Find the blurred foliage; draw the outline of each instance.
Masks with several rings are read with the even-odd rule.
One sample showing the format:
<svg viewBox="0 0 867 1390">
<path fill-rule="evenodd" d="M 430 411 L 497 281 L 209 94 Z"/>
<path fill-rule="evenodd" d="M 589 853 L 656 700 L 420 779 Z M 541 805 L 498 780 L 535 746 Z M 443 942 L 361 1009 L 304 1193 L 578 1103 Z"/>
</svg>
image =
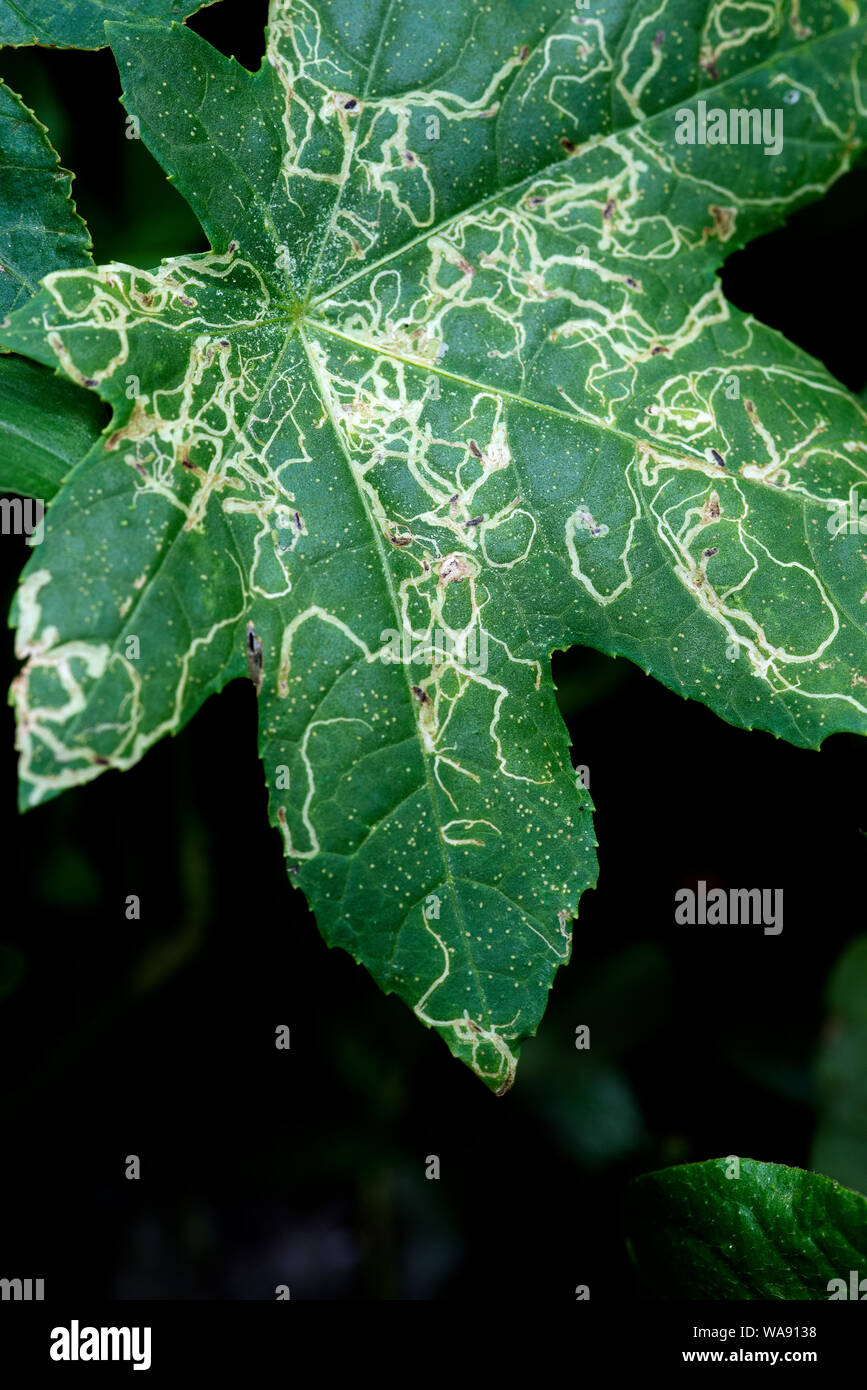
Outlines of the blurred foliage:
<svg viewBox="0 0 867 1390">
<path fill-rule="evenodd" d="M 19 950 L 6 944 L 0 943 L 0 1000 L 7 998 L 19 985 L 24 977 L 27 967 L 25 958 Z"/>
<path fill-rule="evenodd" d="M 867 1193 L 867 935 L 862 935 L 850 944 L 833 970 L 826 993 L 829 1016 L 822 1033 L 822 1044 L 816 1067 L 816 1080 L 818 1091 L 818 1126 L 811 1154 L 811 1166 L 847 1185 Z"/>
</svg>

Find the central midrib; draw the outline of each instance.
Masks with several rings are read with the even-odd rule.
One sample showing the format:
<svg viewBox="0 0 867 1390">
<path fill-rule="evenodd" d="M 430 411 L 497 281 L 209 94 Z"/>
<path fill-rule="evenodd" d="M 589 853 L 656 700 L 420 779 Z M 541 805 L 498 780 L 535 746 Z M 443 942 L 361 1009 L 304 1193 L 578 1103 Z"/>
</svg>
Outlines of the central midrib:
<svg viewBox="0 0 867 1390">
<path fill-rule="evenodd" d="M 351 477 L 364 510 L 377 551 L 381 571 L 385 580 L 396 626 L 400 628 L 402 622 L 399 602 L 395 589 L 381 530 L 371 512 L 368 501 L 358 483 L 356 475 L 331 410 L 327 389 L 321 381 L 316 362 L 303 329 L 303 325 L 298 324 L 298 337 L 304 348 L 312 376 L 316 382 L 322 403 L 328 413 L 332 433 L 345 460 L 347 470 Z M 417 722 L 413 715 L 413 722 L 419 745 L 423 770 L 433 817 L 436 827 L 444 874 L 454 903 L 457 923 L 462 936 L 467 961 L 475 981 L 479 998 L 485 1010 L 485 1020 L 490 1030 L 492 1021 L 486 995 L 470 947 L 470 934 L 465 923 L 450 860 L 445 848 L 443 826 L 427 757 Z"/>
</svg>

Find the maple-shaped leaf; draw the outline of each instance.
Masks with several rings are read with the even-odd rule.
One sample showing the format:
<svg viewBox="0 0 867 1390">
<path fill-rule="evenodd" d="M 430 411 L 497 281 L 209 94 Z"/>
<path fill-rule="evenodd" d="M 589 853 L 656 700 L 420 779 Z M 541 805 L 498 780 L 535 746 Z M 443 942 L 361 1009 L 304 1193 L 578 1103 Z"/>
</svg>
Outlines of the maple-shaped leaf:
<svg viewBox="0 0 867 1390">
<path fill-rule="evenodd" d="M 118 264 L 55 274 L 0 334 L 0 343 L 56 368 L 112 405 L 113 426 L 54 499 L 43 545 L 26 569 L 17 601 L 18 651 L 25 664 L 15 684 L 23 805 L 133 763 L 233 677 L 249 674 L 259 693 L 260 750 L 292 880 L 305 890 L 328 942 L 346 948 L 499 1093 L 512 1083 L 521 1040 L 536 1030 L 556 968 L 569 957 L 571 917 L 596 874 L 590 798 L 573 769 L 549 671 L 551 651 L 581 642 L 630 657 L 674 689 L 703 700 L 727 720 L 814 746 L 830 730 L 867 728 L 867 569 L 849 515 L 865 480 L 866 412 L 819 364 L 725 301 L 716 272 L 724 257 L 819 194 L 850 165 L 866 139 L 863 32 L 849 3 L 760 11 L 732 27 L 717 8 L 662 1 L 587 12 L 562 4 L 272 0 L 263 68 L 253 75 L 186 29 L 107 25 L 129 110 L 149 147 L 199 216 L 213 250 L 144 271 Z"/>
</svg>

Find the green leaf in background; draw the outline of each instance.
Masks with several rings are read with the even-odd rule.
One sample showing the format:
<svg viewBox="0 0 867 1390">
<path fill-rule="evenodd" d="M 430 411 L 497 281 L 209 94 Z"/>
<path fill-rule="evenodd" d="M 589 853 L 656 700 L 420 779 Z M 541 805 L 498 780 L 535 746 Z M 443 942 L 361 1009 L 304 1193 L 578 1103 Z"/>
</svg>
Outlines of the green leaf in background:
<svg viewBox="0 0 867 1390">
<path fill-rule="evenodd" d="M 629 1187 L 625 1207 L 625 1230 L 633 1262 L 645 1292 L 656 1298 L 695 1300 L 824 1300 L 840 1289 L 828 1282 L 839 1278 L 849 1288 L 851 1271 L 867 1278 L 867 1199 L 822 1176 L 777 1164 L 727 1158 L 669 1168 L 637 1178 Z M 740 1176 L 729 1176 L 738 1164 Z"/>
<path fill-rule="evenodd" d="M 108 25 L 127 104 L 148 146 L 199 216 L 213 250 L 143 271 L 119 264 L 53 275 L 0 340 L 95 391 L 113 408 L 112 430 L 57 496 L 41 551 L 26 570 L 17 604 L 22 672 L 16 683 L 22 806 L 133 763 L 233 677 L 249 673 L 259 694 L 260 749 L 290 872 L 313 904 L 325 939 L 348 950 L 499 1093 L 512 1084 L 521 1040 L 536 1030 L 556 968 L 570 956 L 570 921 L 596 870 L 589 798 L 574 776 L 550 678 L 550 652 L 579 641 L 626 656 L 733 722 L 815 745 L 831 729 L 867 729 L 865 574 L 857 535 L 827 525 L 863 484 L 867 414 L 817 363 L 724 301 L 716 271 L 725 256 L 817 196 L 851 165 L 867 133 L 857 62 L 865 34 L 847 5 L 807 0 L 795 25 L 767 18 L 724 39 L 699 6 L 616 4 L 597 17 L 548 0 L 496 4 L 272 0 L 264 66 L 254 75 L 183 27 Z M 678 144 L 677 107 L 699 103 L 785 112 L 782 148 Z"/>
<path fill-rule="evenodd" d="M 42 277 L 51 270 L 91 265 L 89 235 L 71 200 L 71 174 L 60 168 L 57 155 L 49 143 L 47 131 L 12 90 L 0 81 L 0 315 L 24 303 L 35 292 Z"/>
<path fill-rule="evenodd" d="M 84 222 L 78 217 L 71 199 L 71 176 L 61 168 L 45 129 L 14 92 L 0 82 L 0 316 L 27 301 L 38 288 L 40 280 L 51 271 L 91 265 L 90 240 Z M 44 367 L 19 358 L 0 357 L 0 490 L 18 492 L 49 502 L 66 473 L 84 456 L 100 434 L 104 411 L 94 396 Z"/>
<path fill-rule="evenodd" d="M 811 1154 L 812 1167 L 862 1191 L 867 1191 L 867 935 L 862 935 L 849 945 L 832 972 L 827 991 L 828 1017 L 816 1070 L 819 1110 L 818 1125 Z"/>
<path fill-rule="evenodd" d="M 0 358 L 0 491 L 17 492 L 49 502 L 63 480 L 94 444 L 102 431 L 104 408 L 92 394 L 55 375 L 47 368 L 18 357 Z"/>
<path fill-rule="evenodd" d="M 106 21 L 183 20 L 214 0 L 0 0 L 0 45 L 21 46 L 36 44 L 61 48 L 98 49 L 106 45 L 104 26 Z"/>
</svg>

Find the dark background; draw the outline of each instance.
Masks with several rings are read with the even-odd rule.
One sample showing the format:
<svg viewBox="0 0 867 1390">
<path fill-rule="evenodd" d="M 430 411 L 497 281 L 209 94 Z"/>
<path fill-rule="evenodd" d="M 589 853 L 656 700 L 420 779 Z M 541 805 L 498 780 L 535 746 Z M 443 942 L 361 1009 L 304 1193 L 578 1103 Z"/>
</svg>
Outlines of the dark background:
<svg viewBox="0 0 867 1390">
<path fill-rule="evenodd" d="M 18 818 L 12 710 L 0 715 L 5 856 L 0 945 L 0 1106 L 2 1118 L 0 1275 L 46 1278 L 48 1289 L 117 1298 L 271 1299 L 281 1283 L 297 1298 L 425 1299 L 574 1298 L 575 1285 L 589 1283 L 593 1300 L 637 1298 L 620 1228 L 620 1200 L 630 1176 L 666 1164 L 734 1154 L 808 1167 L 818 1116 L 814 1066 L 827 1021 L 823 995 L 828 973 L 846 943 L 863 929 L 867 743 L 837 734 L 817 753 L 728 727 L 701 705 L 684 702 L 624 662 L 577 650 L 553 660 L 576 763 L 589 765 L 601 869 L 598 889 L 584 897 L 570 966 L 559 973 L 539 1038 L 525 1045 L 514 1091 L 497 1100 L 396 999 L 384 996 L 347 954 L 328 951 L 284 869 L 280 840 L 268 827 L 252 684 L 238 681 L 209 702 L 180 737 L 155 747 L 132 772 L 111 775 Z M 161 256 L 205 249 L 196 221 L 140 142 L 128 141 L 111 54 L 3 50 L 0 73 L 34 107 L 75 178 L 74 195 L 93 236 L 95 258 L 152 266 Z M 730 257 L 722 276 L 728 297 L 808 350 L 855 392 L 867 381 L 863 256 L 867 231 L 867 170 L 857 170 L 779 232 Z M 786 925 L 778 938 L 739 928 L 696 931 L 673 926 L 674 891 L 701 878 L 720 885 L 783 887 Z M 266 10 L 265 0 L 227 0 L 190 22 L 216 46 L 257 68 Z M 27 550 L 13 536 L 0 545 L 0 603 L 8 608 Z M 11 633 L 0 644 L 4 686 L 15 670 Z M 142 921 L 125 920 L 125 897 L 141 895 Z M 575 1027 L 591 1025 L 591 1051 L 575 1051 Z M 275 1051 L 276 1025 L 291 1027 L 291 1051 Z M 125 1179 L 126 1155 L 140 1155 L 141 1181 Z M 440 1181 L 425 1179 L 426 1157 L 441 1159 Z"/>
</svg>

